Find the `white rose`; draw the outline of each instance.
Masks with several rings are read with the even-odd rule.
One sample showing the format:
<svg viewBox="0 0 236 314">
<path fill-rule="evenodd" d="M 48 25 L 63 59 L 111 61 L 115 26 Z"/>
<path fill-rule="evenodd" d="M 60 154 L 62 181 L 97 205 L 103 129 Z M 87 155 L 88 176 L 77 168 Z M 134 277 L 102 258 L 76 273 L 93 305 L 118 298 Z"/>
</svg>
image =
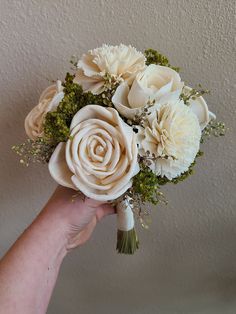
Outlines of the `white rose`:
<svg viewBox="0 0 236 314">
<path fill-rule="evenodd" d="M 132 177 L 138 173 L 139 169 L 137 159 L 137 146 L 135 133 L 119 116 L 118 112 L 112 108 L 107 108 L 96 105 L 88 105 L 80 110 L 73 118 L 70 129 L 70 139 L 65 143 L 60 143 L 56 148 L 49 162 L 49 170 L 53 178 L 61 185 L 69 187 L 82 192 L 88 197 L 100 201 L 106 201 L 116 199 L 132 186 Z"/>
<path fill-rule="evenodd" d="M 150 165 L 151 170 L 157 175 L 164 176 L 171 180 L 186 171 L 194 160 L 199 149 L 201 136 L 201 131 L 197 116 L 193 113 L 189 107 L 185 105 L 183 101 L 170 99 L 162 103 L 157 104 L 150 108 L 151 115 L 147 115 L 146 125 L 144 128 L 138 127 L 139 131 L 138 136 L 140 148 L 140 155 L 143 156 L 149 152 L 151 157 L 154 156 L 154 160 Z"/>
<path fill-rule="evenodd" d="M 151 64 L 142 72 L 137 75 L 130 89 L 124 81 L 117 89 L 112 99 L 114 105 L 121 115 L 129 119 L 134 118 L 135 114 L 138 114 L 143 107 L 150 103 L 156 102 L 170 94 L 174 92 L 177 98 L 179 96 L 183 87 L 183 83 L 178 73 L 172 69 L 168 67 Z"/>
<path fill-rule="evenodd" d="M 119 82 L 121 81 L 125 81 L 129 84 L 131 84 L 137 74 L 145 68 L 145 62 L 146 60 L 144 55 L 133 47 L 120 44 L 119 46 L 115 46 L 103 45 L 102 47 L 92 50 L 88 51 L 88 53 L 83 55 L 81 60 L 78 63 L 78 70 L 75 77 L 74 82 L 75 82 L 83 86 L 84 91 L 90 91 L 94 94 L 99 94 L 104 91 L 104 86 L 106 79 L 107 73 L 114 80 Z"/>
<path fill-rule="evenodd" d="M 39 104 L 32 109 L 27 116 L 25 120 L 25 129 L 26 133 L 30 139 L 35 140 L 38 138 L 43 136 L 43 125 L 45 117 L 47 113 L 48 112 L 54 110 L 58 105 L 63 98 L 64 96 L 63 89 L 61 85 L 61 81 L 57 81 L 57 83 L 50 86 L 44 90 L 44 91 L 41 95 L 39 100 Z"/>
</svg>

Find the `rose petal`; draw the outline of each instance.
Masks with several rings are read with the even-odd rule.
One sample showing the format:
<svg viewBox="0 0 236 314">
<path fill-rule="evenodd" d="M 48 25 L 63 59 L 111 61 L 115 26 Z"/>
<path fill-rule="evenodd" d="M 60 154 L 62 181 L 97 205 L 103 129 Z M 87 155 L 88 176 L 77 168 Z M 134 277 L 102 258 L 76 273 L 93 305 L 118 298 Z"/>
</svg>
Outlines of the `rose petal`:
<svg viewBox="0 0 236 314">
<path fill-rule="evenodd" d="M 81 122 L 93 119 L 95 119 L 107 121 L 108 125 L 110 122 L 112 126 L 114 122 L 112 120 L 113 116 L 111 112 L 106 108 L 101 106 L 91 104 L 91 105 L 86 106 L 81 109 L 77 112 L 73 118 L 71 123 L 70 130 L 72 131 L 74 127 L 81 123 Z"/>
<path fill-rule="evenodd" d="M 39 99 L 39 103 L 40 103 L 45 99 L 52 99 L 56 92 L 56 85 L 54 84 L 52 85 L 51 85 L 44 90 L 41 94 Z"/>
<path fill-rule="evenodd" d="M 53 153 L 51 157 L 48 165 L 49 171 L 54 180 L 60 185 L 74 189 L 76 189 L 71 180 L 71 178 L 73 174 L 69 169 L 66 162 L 65 155 L 65 148 L 66 144 L 64 143 L 59 143 Z"/>
<path fill-rule="evenodd" d="M 153 93 L 154 92 L 150 89 L 143 86 L 136 80 L 135 79 L 128 94 L 128 102 L 130 107 L 133 108 L 141 108 L 145 106 L 145 105 L 151 97 L 151 96 Z"/>
<path fill-rule="evenodd" d="M 103 192 L 103 193 L 95 189 L 88 188 L 88 186 L 79 180 L 78 179 L 76 176 L 73 176 L 72 179 L 73 182 L 76 187 L 83 193 L 88 197 L 94 200 L 105 202 L 103 201 L 109 201 L 114 200 L 121 196 L 123 194 L 132 186 L 132 182 L 130 181 L 126 184 L 121 187 L 120 188 L 116 193 L 107 193 L 107 194 Z"/>
<path fill-rule="evenodd" d="M 52 111 L 57 108 L 58 104 L 61 102 L 64 97 L 64 92 L 59 92 L 59 93 L 55 95 L 49 104 L 47 110 L 47 112 Z"/>
<path fill-rule="evenodd" d="M 190 98 L 189 101 L 190 105 L 189 106 L 191 109 L 196 115 L 199 121 L 199 122 L 201 129 L 204 129 L 209 122 L 210 121 L 209 112 L 207 104 L 202 96 L 198 97 L 195 98 L 197 99 L 194 99 Z M 183 90 L 189 92 L 193 89 L 191 87 L 185 86 Z"/>
</svg>

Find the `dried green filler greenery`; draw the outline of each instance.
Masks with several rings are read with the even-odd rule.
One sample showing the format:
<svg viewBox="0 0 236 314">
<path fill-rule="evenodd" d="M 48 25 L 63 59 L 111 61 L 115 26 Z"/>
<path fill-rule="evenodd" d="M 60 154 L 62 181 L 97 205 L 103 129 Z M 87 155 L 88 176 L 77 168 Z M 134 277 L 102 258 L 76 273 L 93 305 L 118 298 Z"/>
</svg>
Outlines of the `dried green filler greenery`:
<svg viewBox="0 0 236 314">
<path fill-rule="evenodd" d="M 64 88 L 64 93 L 65 95 L 55 111 L 47 113 L 44 124 L 44 135 L 45 139 L 54 143 L 65 142 L 69 137 L 69 131 L 71 122 L 74 115 L 83 107 L 90 104 L 104 105 L 102 95 L 96 95 L 96 96 L 89 92 L 88 93 L 84 93 L 81 86 L 73 82 L 74 76 L 69 73 L 67 73 L 65 80 L 63 84 Z"/>
<path fill-rule="evenodd" d="M 212 136 L 218 137 L 220 136 L 224 136 L 226 132 L 225 124 L 223 122 L 215 120 L 211 120 L 209 123 L 202 132 L 201 143 L 202 143 L 207 139 L 208 139 Z"/>
<path fill-rule="evenodd" d="M 161 201 L 165 203 L 162 192 L 160 192 L 160 186 L 170 183 L 176 184 L 186 179 L 194 173 L 194 167 L 196 163 L 196 158 L 202 156 L 203 152 L 199 151 L 194 161 L 190 166 L 188 170 L 179 176 L 171 180 L 167 179 L 166 177 L 156 176 L 146 165 L 142 164 L 140 172 L 133 178 L 133 185 L 130 196 L 135 199 L 135 195 L 137 194 L 139 195 L 139 199 L 141 203 L 149 202 L 155 205 Z"/>
<path fill-rule="evenodd" d="M 187 171 L 186 171 L 179 176 L 171 180 L 170 180 L 165 177 L 158 177 L 158 184 L 161 185 L 165 185 L 167 183 L 171 183 L 176 184 L 183 181 L 188 178 L 188 177 L 194 173 L 194 167 L 196 164 L 196 159 L 199 157 L 203 156 L 203 152 L 201 151 L 199 151 L 196 156 L 195 160 L 193 162 L 189 167 Z"/>
<path fill-rule="evenodd" d="M 197 89 L 193 88 L 189 90 L 188 91 L 183 89 L 182 93 L 180 95 L 180 99 L 182 99 L 186 105 L 190 105 L 190 102 L 189 102 L 191 99 L 194 100 L 197 98 L 206 94 L 210 94 L 210 91 L 202 88 L 201 84 L 199 84 Z"/>
<path fill-rule="evenodd" d="M 42 138 L 39 138 L 34 141 L 30 139 L 28 139 L 24 142 L 21 144 L 13 146 L 12 149 L 20 157 L 20 161 L 23 165 L 28 166 L 30 162 L 32 162 L 47 163 L 49 160 L 52 154 L 55 149 L 55 145 L 51 143 L 47 142 Z"/>
<path fill-rule="evenodd" d="M 112 76 L 111 78 L 108 74 L 105 78 L 105 90 L 102 94 L 98 95 L 94 95 L 90 92 L 84 92 L 81 86 L 73 82 L 74 75 L 67 73 L 65 80 L 63 84 L 64 88 L 64 97 L 60 103 L 55 111 L 47 113 L 44 124 L 44 138 L 54 143 L 65 142 L 69 137 L 70 124 L 75 114 L 83 107 L 92 104 L 103 106 L 112 106 L 111 99 L 118 85 L 118 82 L 114 82 Z"/>
<path fill-rule="evenodd" d="M 135 195 L 136 193 L 140 195 L 140 201 L 143 203 L 147 202 L 151 202 L 152 204 L 156 204 L 160 201 L 160 197 L 162 194 L 159 190 L 159 182 L 158 178 L 149 168 L 145 166 L 141 166 L 141 170 L 140 171 L 133 179 L 133 186 L 132 188 Z"/>
<path fill-rule="evenodd" d="M 162 65 L 160 66 L 165 66 L 169 67 L 178 72 L 180 71 L 180 68 L 178 67 L 174 67 L 170 65 L 168 58 L 164 55 L 163 55 L 157 51 L 153 49 L 148 49 L 144 51 L 144 54 L 146 58 L 146 64 L 148 65 L 153 64 Z"/>
</svg>

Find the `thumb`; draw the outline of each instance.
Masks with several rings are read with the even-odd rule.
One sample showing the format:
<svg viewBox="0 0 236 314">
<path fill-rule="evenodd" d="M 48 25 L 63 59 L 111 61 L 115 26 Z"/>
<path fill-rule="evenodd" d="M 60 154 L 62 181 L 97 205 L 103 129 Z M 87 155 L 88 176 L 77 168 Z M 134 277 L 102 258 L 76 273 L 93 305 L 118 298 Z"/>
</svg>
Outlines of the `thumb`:
<svg viewBox="0 0 236 314">
<path fill-rule="evenodd" d="M 115 214 L 116 212 L 115 206 L 114 208 L 111 204 L 104 204 L 102 205 L 97 208 L 96 215 L 97 221 L 101 220 L 104 217 L 108 215 Z"/>
</svg>

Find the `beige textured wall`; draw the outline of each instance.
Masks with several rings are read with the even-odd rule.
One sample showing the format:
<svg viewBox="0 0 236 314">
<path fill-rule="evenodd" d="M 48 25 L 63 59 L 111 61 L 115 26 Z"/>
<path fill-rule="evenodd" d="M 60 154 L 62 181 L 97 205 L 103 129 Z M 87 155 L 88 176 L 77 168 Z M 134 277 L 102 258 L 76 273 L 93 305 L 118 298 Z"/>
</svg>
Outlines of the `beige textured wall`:
<svg viewBox="0 0 236 314">
<path fill-rule="evenodd" d="M 204 146 L 205 156 L 198 162 L 196 174 L 184 183 L 164 188 L 169 200 L 169 206 L 153 209 L 153 222 L 149 232 L 140 228 L 141 249 L 134 257 L 118 256 L 115 251 L 115 217 L 109 217 L 100 224 L 90 242 L 84 247 L 72 253 L 64 262 L 48 314 L 68 313 L 141 314 L 232 314 L 236 312 L 236 234 L 235 135 L 236 131 L 235 116 L 235 0 L 100 0 L 0 0 L 0 43 L 1 47 L 0 64 L 0 146 L 0 194 L 0 256 L 4 253 L 22 231 L 33 219 L 56 186 L 45 168 L 36 165 L 26 168 L 20 166 L 10 148 L 15 143 L 23 141 L 25 137 L 23 125 L 25 115 L 37 101 L 40 91 L 48 85 L 47 79 L 63 78 L 69 66 L 68 60 L 72 54 L 80 54 L 90 48 L 94 48 L 104 43 L 129 43 L 142 50 L 148 47 L 156 48 L 169 56 L 172 63 L 181 67 L 183 80 L 194 86 L 199 83 L 211 90 L 212 96 L 207 97 L 210 108 L 230 129 L 226 137 L 220 140 L 214 139 Z"/>
</svg>

